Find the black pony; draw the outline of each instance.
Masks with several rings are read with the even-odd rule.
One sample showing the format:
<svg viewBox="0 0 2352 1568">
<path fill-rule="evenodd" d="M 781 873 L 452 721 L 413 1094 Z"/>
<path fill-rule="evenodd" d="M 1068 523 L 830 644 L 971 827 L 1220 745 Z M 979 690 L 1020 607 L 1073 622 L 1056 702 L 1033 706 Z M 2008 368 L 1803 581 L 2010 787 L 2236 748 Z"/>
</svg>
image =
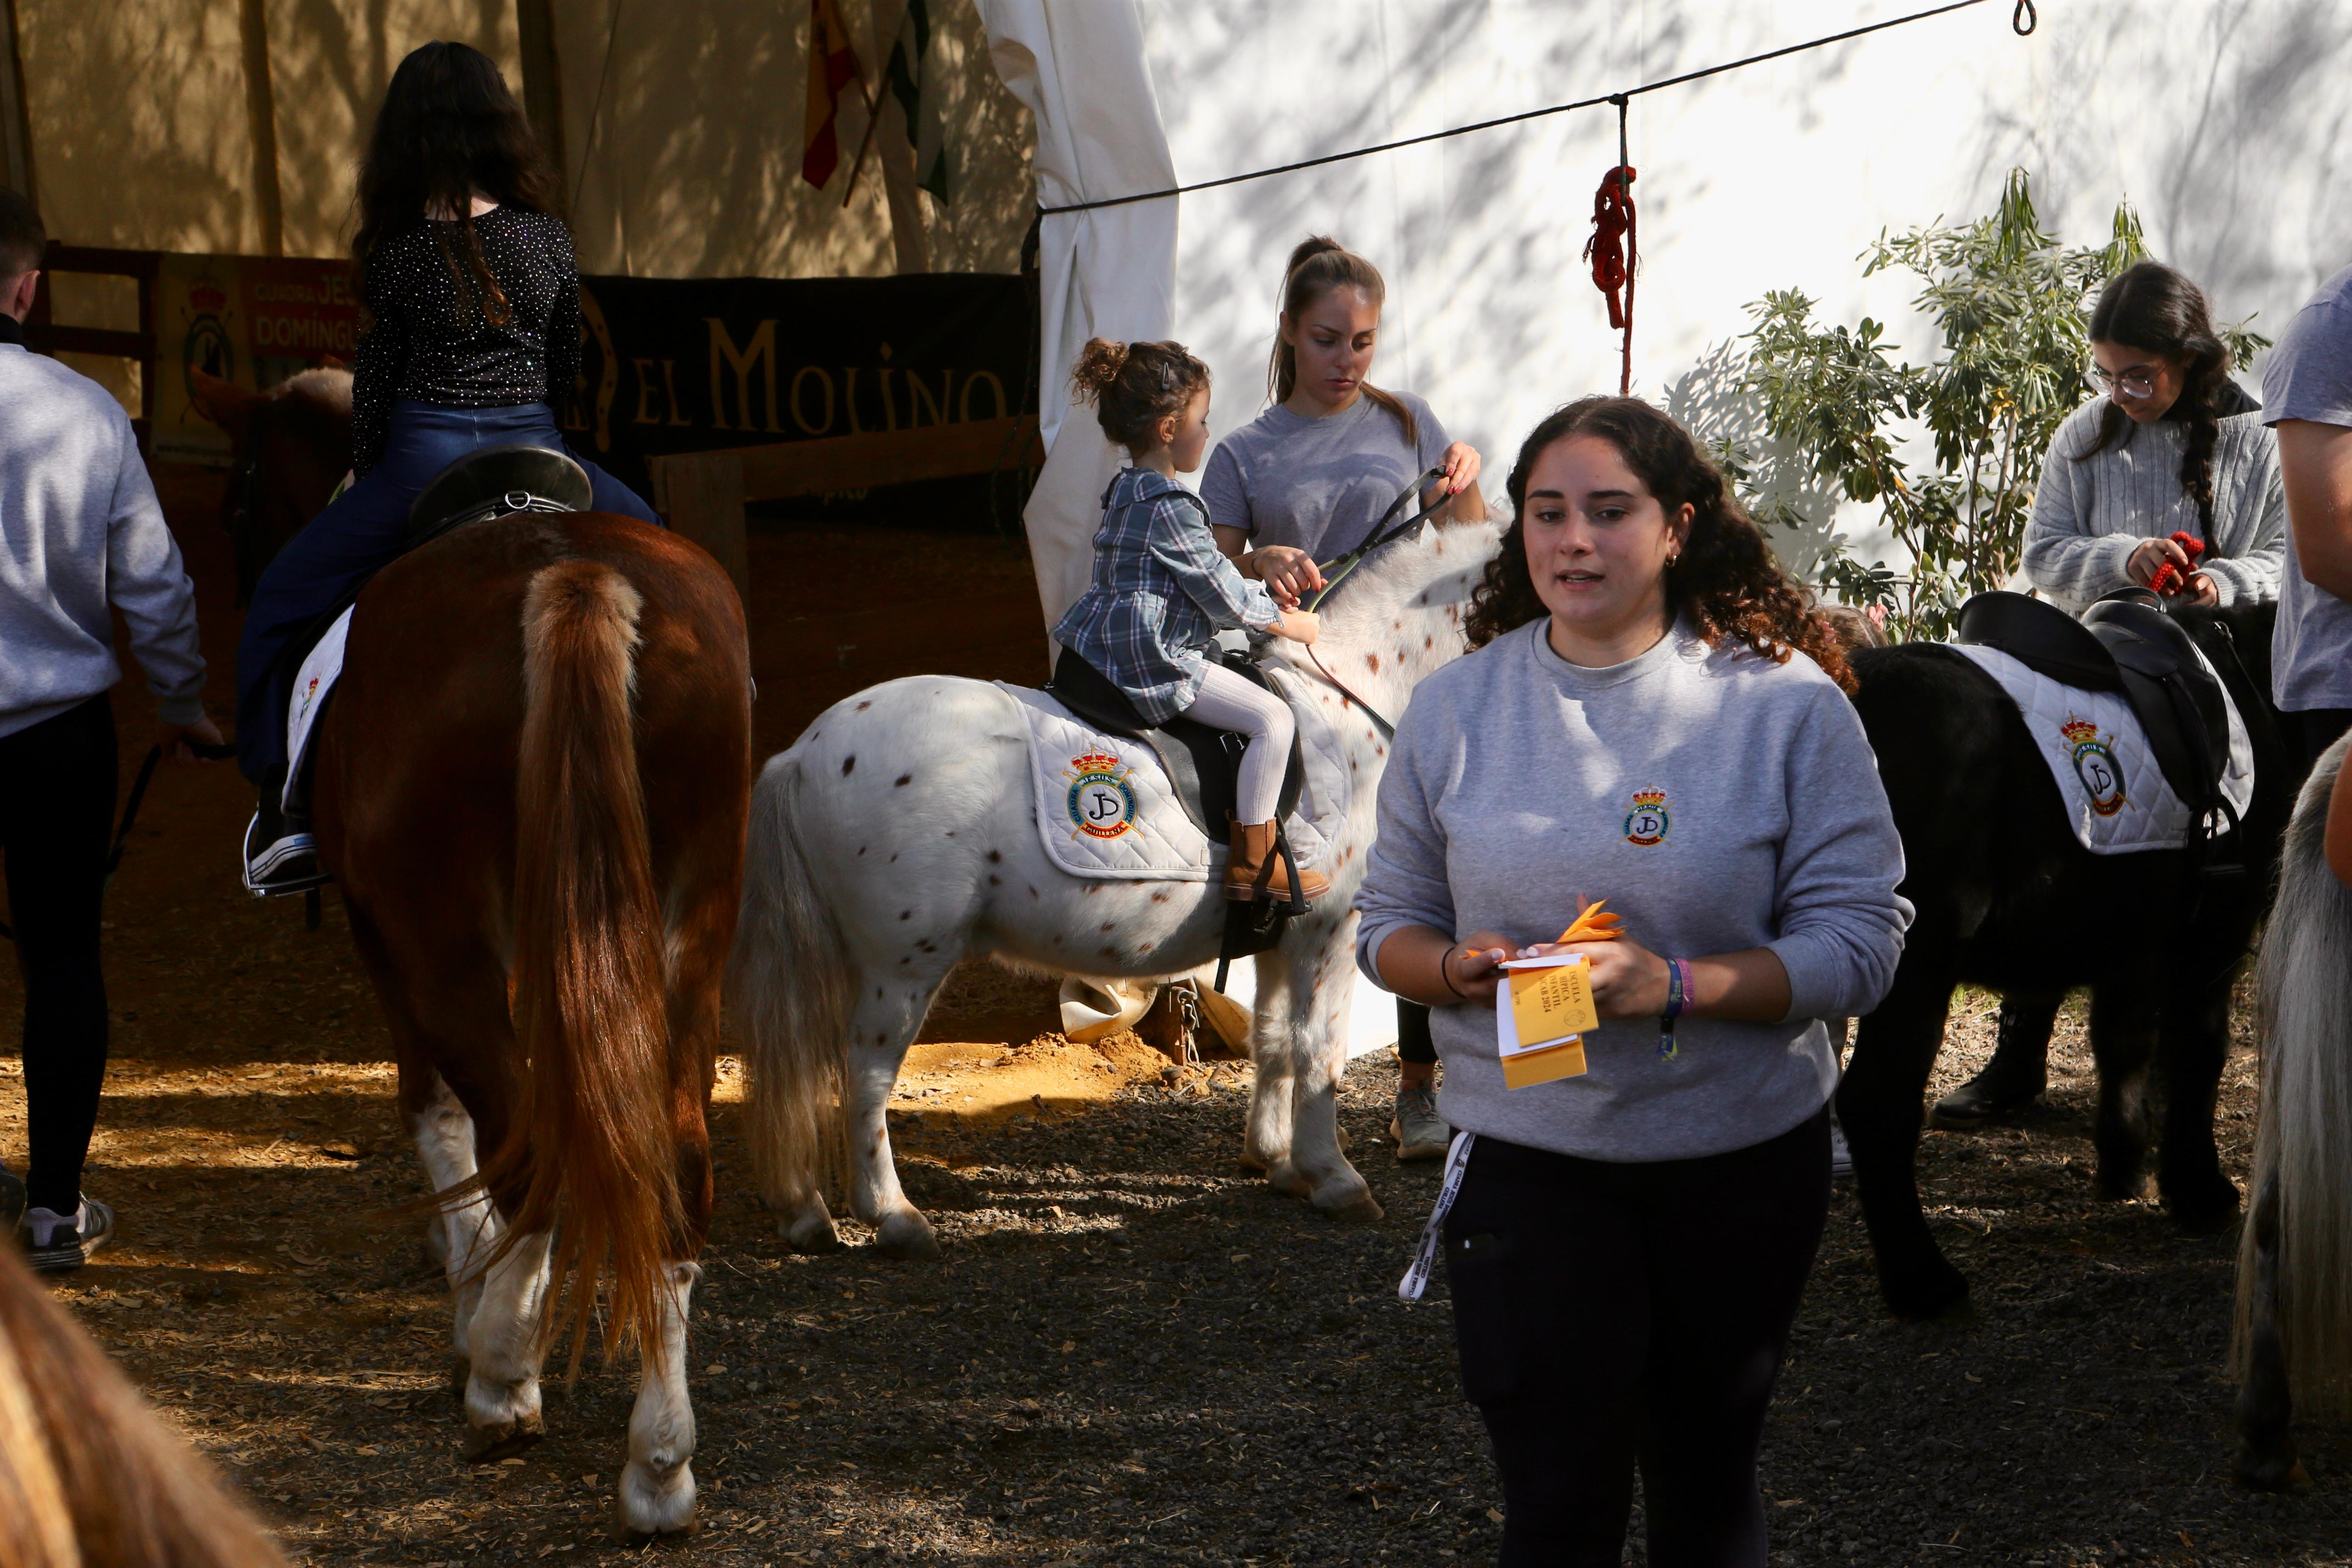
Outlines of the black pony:
<svg viewBox="0 0 2352 1568">
<path fill-rule="evenodd" d="M 1885 1299 L 1901 1316 L 1934 1317 L 1964 1302 L 1968 1282 L 1937 1249 L 1922 1213 L 1914 1168 L 1926 1086 L 1939 1049 L 1954 986 L 1970 982 L 2003 995 L 2003 1049 L 2038 1045 L 2017 1036 L 2046 1032 L 2062 998 L 2077 985 L 2092 989 L 2090 1033 L 2102 1088 L 2095 1136 L 2100 1197 L 2137 1197 L 2144 1188 L 2151 1064 L 2158 1064 L 2162 1103 L 2158 1190 L 2175 1220 L 2195 1230 L 2219 1228 L 2235 1215 L 2240 1193 L 2221 1170 L 2211 1131 L 2215 1096 L 2227 1054 L 2231 990 L 2270 892 L 2279 842 L 2303 770 L 2285 747 L 2268 692 L 2272 606 L 2175 613 L 2230 688 L 2254 750 L 2256 789 L 2243 824 L 2210 846 L 2207 865 L 2243 864 L 2242 874 L 2202 873 L 2184 850 L 2095 856 L 2074 837 L 2059 789 L 2018 708 L 1989 674 L 1952 651 L 1928 643 L 1860 650 L 1851 659 L 1861 685 L 1853 699 L 1874 748 L 1907 859 L 1904 893 L 1918 910 L 1890 995 L 1862 1023 L 1837 1100 Z"/>
</svg>

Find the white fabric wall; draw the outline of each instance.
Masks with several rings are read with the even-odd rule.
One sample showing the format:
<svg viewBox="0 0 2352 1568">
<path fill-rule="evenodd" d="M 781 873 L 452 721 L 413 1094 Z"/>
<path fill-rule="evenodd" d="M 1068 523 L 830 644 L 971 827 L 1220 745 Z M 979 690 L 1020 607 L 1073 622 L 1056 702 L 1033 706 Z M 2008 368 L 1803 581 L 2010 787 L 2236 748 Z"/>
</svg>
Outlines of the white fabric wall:
<svg viewBox="0 0 2352 1568">
<path fill-rule="evenodd" d="M 2032 170 L 2045 225 L 2073 243 L 2102 241 L 2116 201 L 2136 203 L 2155 251 L 2205 284 L 2220 315 L 2279 329 L 2313 287 L 2352 257 L 2352 127 L 2336 109 L 2352 54 L 2352 0 L 2044 0 L 2032 38 L 2011 34 L 2010 0 L 1634 99 L 1631 120 L 1642 244 L 1634 389 L 1720 431 L 1752 420 L 1719 383 L 1720 350 L 1748 328 L 1743 307 L 1770 287 L 1801 287 L 1838 322 L 1874 314 L 1921 352 L 1903 277 L 1862 278 L 1855 257 L 1881 230 L 1984 214 L 2013 164 Z M 1300 236 L 1323 229 L 1381 264 L 1391 287 L 1376 381 L 1423 393 L 1454 434 L 1480 446 L 1499 486 L 1521 434 L 1559 401 L 1616 387 L 1615 337 L 1580 258 L 1595 183 L 1615 158 L 1615 116 L 1605 107 L 1183 198 L 1172 265 L 1159 233 L 1116 263 L 1094 249 L 1087 275 L 1118 277 L 1119 293 L 1053 310 L 1056 259 L 1066 268 L 1076 219 L 1048 220 L 1047 386 L 1090 331 L 1129 338 L 1163 325 L 1130 302 L 1171 290 L 1167 328 L 1207 359 L 1218 376 L 1213 423 L 1222 433 L 1258 413 L 1283 257 Z M 1135 19 L 1150 90 L 1091 68 L 1061 74 L 1062 115 L 1146 144 L 1160 134 L 1179 182 L 1197 181 L 1598 94 L 1919 9 L 1917 0 L 1330 0 L 1310 6 L 1210 0 L 1003 0 L 985 15 L 1017 13 L 1041 61 L 1076 18 Z M 1048 621 L 1083 585 L 1098 469 L 1082 485 L 1042 486 L 1029 520 Z M 1146 187 L 1140 170 L 1118 183 L 1087 170 L 1090 193 Z M 1040 109 L 1040 191 L 1053 160 Z M 1104 24 L 1081 30 L 1089 50 L 1108 47 Z"/>
</svg>

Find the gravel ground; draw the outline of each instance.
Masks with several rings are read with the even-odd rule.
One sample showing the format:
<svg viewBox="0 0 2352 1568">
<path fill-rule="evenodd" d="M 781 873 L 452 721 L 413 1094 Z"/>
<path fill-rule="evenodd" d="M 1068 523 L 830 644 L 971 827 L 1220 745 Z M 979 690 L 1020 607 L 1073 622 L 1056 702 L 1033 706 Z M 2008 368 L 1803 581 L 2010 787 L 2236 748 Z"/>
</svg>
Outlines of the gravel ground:
<svg viewBox="0 0 2352 1568">
<path fill-rule="evenodd" d="M 1246 1070 L 1129 1089 L 1093 1109 L 976 1125 L 938 1113 L 898 1118 L 906 1184 L 940 1228 L 944 1263 L 897 1265 L 861 1246 L 819 1260 L 788 1255 L 746 1190 L 732 1105 L 719 1107 L 722 1212 L 694 1315 L 704 1531 L 688 1551 L 709 1563 L 1412 1563 L 1490 1560 L 1500 1532 L 1482 1431 L 1456 1394 L 1442 1280 L 1422 1307 L 1400 1307 L 1391 1290 L 1434 1188 L 1433 1167 L 1395 1167 L 1384 1139 L 1393 1068 L 1376 1057 L 1349 1074 L 1342 1115 L 1391 1217 L 1376 1227 L 1336 1228 L 1234 1169 Z M 2228 1481 L 2230 1241 L 2180 1237 L 2150 1207 L 2088 1201 L 2088 1057 L 2076 1016 L 2063 1023 L 2052 1106 L 1993 1133 L 1929 1135 L 1923 1171 L 1945 1243 L 1975 1281 L 1980 1315 L 1960 1325 L 1897 1325 L 1881 1312 L 1853 1202 L 1838 1199 L 1763 1453 L 1780 1563 L 2329 1563 L 2352 1549 L 2352 1448 L 2341 1431 L 2305 1432 L 2315 1491 L 2291 1500 L 2245 1495 Z M 381 1067 L 322 1061 L 127 1075 L 109 1110 L 132 1239 L 60 1293 L 315 1561 L 478 1564 L 616 1557 L 603 1530 L 633 1378 L 598 1367 L 549 1394 L 550 1440 L 520 1460 L 476 1470 L 457 1458 L 460 1415 L 447 1382 L 446 1297 L 415 1255 L 413 1222 L 382 1217 L 418 1184 L 393 1125 Z M 2223 1130 L 2241 1176 L 2252 1091 L 2242 1055 L 2225 1085 Z M 1947 1083 L 1990 1046 L 1980 998 L 1955 1022 Z M 265 1144 L 264 1124 L 312 1129 Z"/>
</svg>

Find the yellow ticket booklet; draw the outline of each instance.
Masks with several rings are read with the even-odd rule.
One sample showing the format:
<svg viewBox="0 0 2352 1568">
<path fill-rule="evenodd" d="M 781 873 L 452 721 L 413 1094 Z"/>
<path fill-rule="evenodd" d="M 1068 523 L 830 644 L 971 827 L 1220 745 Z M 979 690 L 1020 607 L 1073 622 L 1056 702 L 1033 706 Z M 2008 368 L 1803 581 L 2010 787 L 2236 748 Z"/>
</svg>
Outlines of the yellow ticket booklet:
<svg viewBox="0 0 2352 1568">
<path fill-rule="evenodd" d="M 1591 991 L 1589 965 L 1582 956 L 1559 956 L 1506 963 L 1507 983 L 1497 995 L 1497 1048 L 1507 1089 L 1517 1089 L 1581 1074 L 1588 1070 L 1580 1035 L 1599 1023 Z"/>
</svg>

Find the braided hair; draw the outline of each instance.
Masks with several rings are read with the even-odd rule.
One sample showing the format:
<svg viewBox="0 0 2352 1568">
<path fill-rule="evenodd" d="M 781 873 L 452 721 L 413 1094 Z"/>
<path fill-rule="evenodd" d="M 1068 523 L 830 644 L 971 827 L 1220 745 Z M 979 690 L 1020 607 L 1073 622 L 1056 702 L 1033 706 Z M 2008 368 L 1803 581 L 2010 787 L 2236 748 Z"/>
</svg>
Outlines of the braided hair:
<svg viewBox="0 0 2352 1568">
<path fill-rule="evenodd" d="M 1533 582 L 1525 540 L 1526 498 L 1533 466 L 1550 445 L 1575 436 L 1596 436 L 1610 442 L 1670 517 L 1686 503 L 1694 512 L 1685 542 L 1664 580 L 1669 611 L 1687 619 L 1711 646 L 1728 637 L 1773 663 L 1785 663 L 1792 651 L 1801 651 L 1850 694 L 1857 685 L 1845 660 L 1845 640 L 1780 567 L 1760 528 L 1738 505 L 1719 471 L 1682 425 L 1650 403 L 1630 397 L 1589 396 L 1559 408 L 1527 436 L 1507 482 L 1514 519 L 1474 597 L 1465 630 L 1474 649 L 1549 613 Z"/>
<path fill-rule="evenodd" d="M 1157 427 L 1164 418 L 1182 415 L 1193 398 L 1211 382 L 1207 366 L 1175 341 L 1118 342 L 1097 338 L 1087 342 L 1073 372 L 1074 401 L 1093 403 L 1105 435 L 1139 458 L 1160 444 Z"/>
<path fill-rule="evenodd" d="M 2129 267 L 2107 284 L 2097 300 L 2088 327 L 2091 340 L 2115 343 L 2161 356 L 2185 366 L 2183 388 L 2165 417 L 2180 421 L 2187 429 L 2179 481 L 2198 507 L 2202 535 L 2210 539 L 2213 521 L 2212 455 L 2218 443 L 2220 418 L 2241 410 L 2245 400 L 2230 380 L 2231 353 L 2212 328 L 2205 296 L 2184 274 L 2151 259 Z M 2071 459 L 2083 462 L 2109 447 L 2128 444 L 2136 427 L 2128 415 L 2110 399 L 2102 412 L 2096 438 Z"/>
</svg>

